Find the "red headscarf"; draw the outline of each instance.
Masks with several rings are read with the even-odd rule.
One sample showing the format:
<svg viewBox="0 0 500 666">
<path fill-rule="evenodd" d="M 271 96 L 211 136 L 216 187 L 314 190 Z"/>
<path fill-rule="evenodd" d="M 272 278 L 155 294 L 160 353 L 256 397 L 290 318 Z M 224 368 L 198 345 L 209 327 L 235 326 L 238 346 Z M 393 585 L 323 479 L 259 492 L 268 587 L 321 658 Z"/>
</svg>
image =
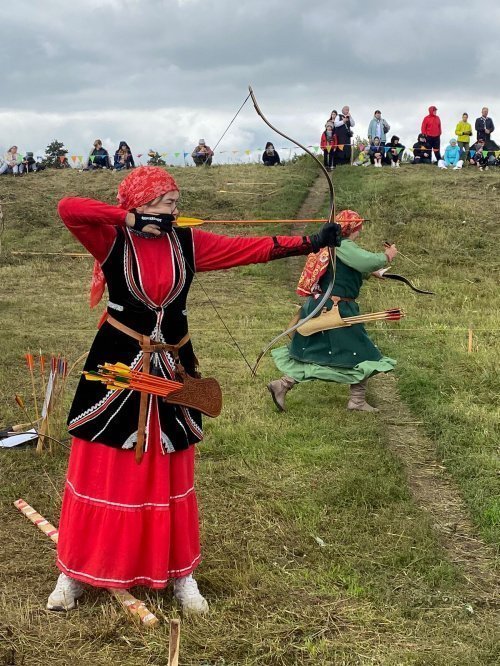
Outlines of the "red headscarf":
<svg viewBox="0 0 500 666">
<path fill-rule="evenodd" d="M 341 211 L 336 215 L 335 220 L 342 228 L 342 237 L 345 238 L 349 237 L 351 233 L 352 233 L 360 228 L 365 220 L 355 211 L 347 209 Z"/>
<path fill-rule="evenodd" d="M 133 170 L 119 185 L 117 197 L 120 207 L 129 211 L 141 206 L 170 191 L 178 191 L 179 189 L 175 180 L 169 173 L 160 167 L 148 166 L 142 166 Z M 94 264 L 90 293 L 90 307 L 95 307 L 100 301 L 103 295 L 105 287 L 105 277 L 100 265 L 96 260 Z"/>
<path fill-rule="evenodd" d="M 129 211 L 145 204 L 170 191 L 178 191 L 179 189 L 175 180 L 169 173 L 160 167 L 150 166 L 140 166 L 132 171 L 120 184 L 117 197 L 120 207 Z"/>
</svg>

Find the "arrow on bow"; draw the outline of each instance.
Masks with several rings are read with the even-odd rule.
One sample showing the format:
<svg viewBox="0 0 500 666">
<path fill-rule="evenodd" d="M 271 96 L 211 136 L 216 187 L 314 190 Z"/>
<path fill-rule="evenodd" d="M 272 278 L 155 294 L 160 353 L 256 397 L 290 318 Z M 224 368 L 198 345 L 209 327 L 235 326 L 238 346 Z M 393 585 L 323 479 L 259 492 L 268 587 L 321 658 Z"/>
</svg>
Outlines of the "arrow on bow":
<svg viewBox="0 0 500 666">
<path fill-rule="evenodd" d="M 301 319 L 293 325 L 272 339 L 261 351 L 258 356 L 252 369 L 252 375 L 256 376 L 257 369 L 264 355 L 282 338 L 289 335 L 320 312 L 332 293 L 335 282 L 336 272 L 336 252 L 335 248 L 328 248 L 329 260 L 332 276 L 328 286 L 315 308 L 305 317 Z M 249 86 L 249 93 L 257 113 L 268 126 L 275 132 L 284 138 L 293 143 L 306 152 L 319 166 L 327 180 L 329 192 L 330 205 L 327 223 L 332 223 L 335 217 L 335 192 L 332 180 L 327 170 L 318 158 L 305 146 L 276 128 L 270 123 L 261 110 L 251 86 Z"/>
</svg>

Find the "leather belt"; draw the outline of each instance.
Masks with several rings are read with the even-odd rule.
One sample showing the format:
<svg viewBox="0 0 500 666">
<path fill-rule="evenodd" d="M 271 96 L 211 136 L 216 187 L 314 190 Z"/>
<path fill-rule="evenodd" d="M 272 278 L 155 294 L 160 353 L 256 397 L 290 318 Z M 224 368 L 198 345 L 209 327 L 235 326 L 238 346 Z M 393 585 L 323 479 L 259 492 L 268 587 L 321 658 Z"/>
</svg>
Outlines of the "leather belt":
<svg viewBox="0 0 500 666">
<path fill-rule="evenodd" d="M 112 315 L 107 314 L 106 321 L 115 328 L 126 335 L 138 341 L 143 354 L 143 362 L 142 373 L 150 374 L 151 354 L 162 351 L 167 351 L 171 352 L 174 358 L 178 372 L 182 375 L 184 373 L 184 369 L 180 363 L 178 354 L 180 349 L 190 340 L 190 335 L 188 332 L 176 345 L 152 342 L 150 336 L 139 333 L 115 319 Z M 137 436 L 137 442 L 135 452 L 135 458 L 137 463 L 141 463 L 144 452 L 145 432 L 147 415 L 148 399 L 148 392 L 141 392 Z M 195 356 L 195 363 L 198 364 Z"/>
<path fill-rule="evenodd" d="M 340 302 L 356 302 L 355 298 L 342 297 L 336 296 L 332 296 L 330 297 L 335 306 Z"/>
</svg>

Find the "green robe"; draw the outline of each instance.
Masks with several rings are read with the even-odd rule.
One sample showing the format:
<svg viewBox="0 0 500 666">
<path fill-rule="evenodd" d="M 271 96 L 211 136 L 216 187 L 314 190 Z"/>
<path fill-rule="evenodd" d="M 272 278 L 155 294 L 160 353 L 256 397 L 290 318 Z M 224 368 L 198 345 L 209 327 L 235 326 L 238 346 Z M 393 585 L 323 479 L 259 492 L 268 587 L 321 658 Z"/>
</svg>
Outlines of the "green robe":
<svg viewBox="0 0 500 666">
<path fill-rule="evenodd" d="M 369 337 L 363 325 L 359 324 L 349 327 L 332 329 L 304 337 L 296 331 L 290 346 L 273 350 L 272 354 L 278 368 L 287 375 L 299 381 L 315 379 L 345 383 L 357 383 L 378 372 L 387 372 L 394 368 L 396 361 L 383 356 L 379 350 Z M 384 267 L 387 262 L 385 254 L 368 252 L 359 247 L 351 240 L 345 239 L 337 250 L 336 273 L 333 295 L 354 299 L 358 297 L 364 278 L 372 272 Z M 359 315 L 359 305 L 353 301 L 340 301 L 339 311 L 342 318 Z M 307 316 L 317 305 L 317 299 L 309 296 L 301 311 L 301 317 Z M 320 279 L 320 287 L 322 291 L 326 290 L 331 277 L 331 269 Z M 325 306 L 329 311 L 333 306 L 333 302 L 329 299 Z"/>
</svg>

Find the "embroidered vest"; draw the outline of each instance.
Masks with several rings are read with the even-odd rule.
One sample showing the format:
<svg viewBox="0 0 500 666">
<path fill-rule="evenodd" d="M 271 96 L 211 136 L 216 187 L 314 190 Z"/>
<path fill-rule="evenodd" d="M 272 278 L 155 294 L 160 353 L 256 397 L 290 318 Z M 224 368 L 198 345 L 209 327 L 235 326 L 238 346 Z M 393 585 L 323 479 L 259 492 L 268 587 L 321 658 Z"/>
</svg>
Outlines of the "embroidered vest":
<svg viewBox="0 0 500 666">
<path fill-rule="evenodd" d="M 173 287 L 159 306 L 150 300 L 142 287 L 139 267 L 133 243 L 133 232 L 119 227 L 114 245 L 102 266 L 109 292 L 108 312 L 117 320 L 139 333 L 149 335 L 154 341 L 175 344 L 188 332 L 186 300 L 193 277 L 194 255 L 192 233 L 190 229 L 177 228 L 169 235 L 170 251 L 158 256 L 157 261 L 172 261 Z M 133 448 L 136 444 L 140 394 L 130 390 L 116 391 L 107 390 L 104 384 L 88 381 L 82 376 L 68 418 L 69 433 L 86 440 L 103 443 L 116 448 Z M 151 430 L 152 400 L 157 401 L 157 415 L 162 445 L 167 452 L 184 449 L 202 439 L 201 416 L 196 410 L 167 404 L 151 395 L 148 404 L 147 431 Z M 85 370 L 93 370 L 105 362 L 122 362 L 137 370 L 142 369 L 142 353 L 137 341 L 105 322 L 97 333 L 85 365 Z M 169 352 L 164 351 L 152 354 L 151 373 L 167 378 L 175 378 L 175 362 Z M 190 340 L 179 352 L 180 361 L 188 373 L 194 373 L 195 357 Z M 149 439 L 146 435 L 146 451 Z"/>
</svg>

